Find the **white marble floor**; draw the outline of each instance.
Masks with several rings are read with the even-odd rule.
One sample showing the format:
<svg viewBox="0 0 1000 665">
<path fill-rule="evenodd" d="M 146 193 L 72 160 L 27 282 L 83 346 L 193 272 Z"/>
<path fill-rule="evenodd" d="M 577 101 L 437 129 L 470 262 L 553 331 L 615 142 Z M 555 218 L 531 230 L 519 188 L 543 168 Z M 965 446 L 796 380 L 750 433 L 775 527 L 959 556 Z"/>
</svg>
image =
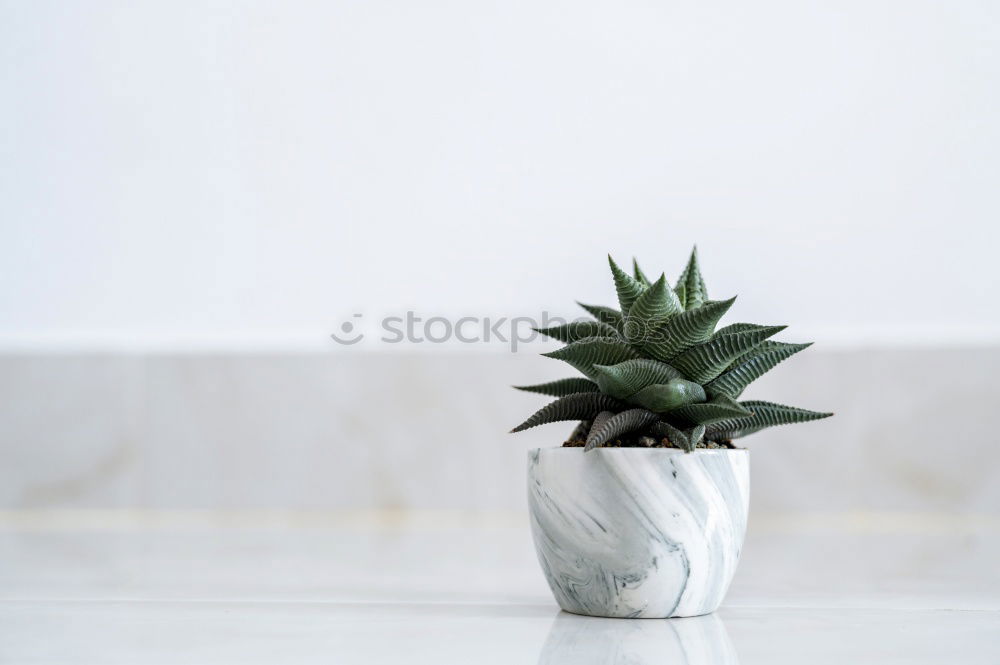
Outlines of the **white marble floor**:
<svg viewBox="0 0 1000 665">
<path fill-rule="evenodd" d="M 894 514 L 752 517 L 744 558 L 724 608 L 715 615 L 690 619 L 634 621 L 578 617 L 558 612 L 537 567 L 526 526 L 520 516 L 421 514 L 404 519 L 393 515 L 129 513 L 0 514 L 0 663 L 330 663 L 574 663 L 797 663 L 1000 663 L 1000 522 L 997 518 Z"/>
</svg>

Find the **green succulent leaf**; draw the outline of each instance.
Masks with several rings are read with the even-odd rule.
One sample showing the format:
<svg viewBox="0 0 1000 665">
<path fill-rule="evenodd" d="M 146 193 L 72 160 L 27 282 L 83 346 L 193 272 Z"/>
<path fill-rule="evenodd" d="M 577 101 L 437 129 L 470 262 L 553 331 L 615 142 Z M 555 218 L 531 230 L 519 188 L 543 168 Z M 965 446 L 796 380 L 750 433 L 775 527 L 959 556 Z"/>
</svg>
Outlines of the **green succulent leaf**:
<svg viewBox="0 0 1000 665">
<path fill-rule="evenodd" d="M 581 340 L 551 352 L 542 354 L 543 356 L 565 361 L 588 377 L 596 380 L 599 371 L 595 370 L 595 365 L 614 365 L 629 359 L 637 358 L 638 354 L 634 349 L 624 342 L 618 339 L 607 337 L 595 337 Z"/>
<path fill-rule="evenodd" d="M 570 343 L 591 337 L 606 336 L 612 336 L 616 334 L 616 330 L 611 325 L 597 321 L 575 321 L 563 325 L 546 328 L 539 328 L 533 329 L 539 333 L 566 343 Z"/>
<path fill-rule="evenodd" d="M 626 433 L 643 428 L 658 420 L 657 415 L 645 409 L 630 409 L 619 413 L 609 418 L 598 428 L 596 421 L 588 437 L 584 450 L 588 451 L 604 444 Z"/>
<path fill-rule="evenodd" d="M 688 379 L 704 385 L 718 376 L 733 362 L 752 350 L 764 340 L 783 330 L 786 326 L 771 326 L 755 330 L 725 334 L 715 334 L 709 341 L 692 347 L 673 359 L 671 364 L 682 372 Z"/>
<path fill-rule="evenodd" d="M 675 314 L 682 312 L 683 308 L 672 289 L 667 285 L 665 275 L 661 275 L 659 279 L 640 295 L 629 310 L 625 320 L 624 330 L 626 338 L 631 342 L 641 341 Z"/>
<path fill-rule="evenodd" d="M 684 299 L 683 304 L 686 309 L 692 309 L 700 306 L 708 299 L 707 288 L 700 272 L 697 256 L 697 247 L 693 248 L 688 262 L 683 272 L 678 280 L 677 289 L 683 288 L 684 292 Z"/>
<path fill-rule="evenodd" d="M 624 325 L 624 317 L 621 312 L 610 307 L 595 305 L 590 305 L 578 302 L 579 305 L 590 314 L 599 322 L 609 325 L 617 331 L 622 332 Z"/>
<path fill-rule="evenodd" d="M 672 425 L 668 422 L 662 420 L 652 425 L 651 430 L 657 437 L 665 437 L 674 446 L 688 452 L 692 452 L 694 448 L 687 434 Z"/>
<path fill-rule="evenodd" d="M 591 427 L 584 438 L 585 442 L 590 440 L 591 435 L 596 432 L 601 430 L 606 422 L 616 414 L 611 411 L 602 411 L 593 418 Z"/>
<path fill-rule="evenodd" d="M 711 394 L 725 394 L 735 398 L 739 397 L 748 385 L 781 362 L 802 350 L 809 347 L 812 343 L 794 344 L 770 341 L 766 341 L 749 353 L 738 360 L 724 372 L 705 386 L 706 390 Z"/>
<path fill-rule="evenodd" d="M 613 276 L 616 290 L 622 313 L 627 315 L 631 307 L 638 298 L 645 290 L 645 286 L 623 270 L 615 263 L 609 254 L 608 259 Z"/>
<path fill-rule="evenodd" d="M 635 280 L 648 287 L 650 284 L 650 282 L 641 269 L 636 259 L 633 256 L 633 275 Z"/>
<path fill-rule="evenodd" d="M 808 421 L 833 415 L 762 401 L 736 401 L 749 384 L 792 355 L 810 346 L 769 340 L 785 326 L 768 326 L 739 322 L 714 330 L 736 300 L 711 301 L 701 272 L 695 247 L 676 285 L 672 289 L 663 274 L 652 284 L 634 257 L 629 274 L 608 257 L 620 309 L 579 303 L 595 319 L 536 329 L 540 333 L 565 343 L 565 347 L 541 355 L 566 361 L 584 376 L 515 388 L 557 397 L 513 431 L 559 420 L 577 420 L 571 441 L 585 441 L 587 449 L 606 444 L 624 433 L 637 430 L 668 438 L 671 444 L 688 451 L 728 439 L 743 436 L 774 425 Z M 630 438 L 622 444 L 642 445 Z"/>
<path fill-rule="evenodd" d="M 560 421 L 575 420 L 591 420 L 599 413 L 606 410 L 617 411 L 627 408 L 627 405 L 607 395 L 599 393 L 577 393 L 562 397 L 550 403 L 535 413 L 524 422 L 510 432 L 519 432 L 543 424 Z"/>
<path fill-rule="evenodd" d="M 768 428 L 768 426 L 761 425 L 737 430 L 714 432 L 706 432 L 706 438 L 719 442 L 741 438 Z"/>
<path fill-rule="evenodd" d="M 637 404 L 657 413 L 664 413 L 685 405 L 705 401 L 707 395 L 701 385 L 682 379 L 672 379 L 666 383 L 651 384 L 640 390 L 628 398 L 629 403 Z"/>
<path fill-rule="evenodd" d="M 535 385 L 523 386 L 514 386 L 514 388 L 524 391 L 559 397 L 577 393 L 598 393 L 600 390 L 597 384 L 585 378 L 579 377 L 573 377 Z"/>
<path fill-rule="evenodd" d="M 671 366 L 656 360 L 641 358 L 624 361 L 613 365 L 594 365 L 595 374 L 594 378 L 602 392 L 620 398 L 627 398 L 650 384 L 667 383 L 673 379 L 683 378 L 681 373 Z"/>
<path fill-rule="evenodd" d="M 715 327 L 735 301 L 735 297 L 724 301 L 709 301 L 700 307 L 686 311 L 671 318 L 659 328 L 653 331 L 641 344 L 642 351 L 655 358 L 666 362 L 695 345 L 703 343 L 709 340 Z"/>
<path fill-rule="evenodd" d="M 677 296 L 680 303 L 685 307 L 686 299 L 686 288 L 683 283 L 679 283 L 675 286 L 674 291 Z"/>
<path fill-rule="evenodd" d="M 834 414 L 826 412 L 816 412 L 808 410 L 765 401 L 751 400 L 740 402 L 741 406 L 752 411 L 752 415 L 717 421 L 708 425 L 707 435 L 714 440 L 734 439 L 773 426 L 811 421 L 828 417 Z"/>
<path fill-rule="evenodd" d="M 734 323 L 721 328 L 715 332 L 715 335 L 722 335 L 763 329 L 768 327 L 768 326 L 756 324 L 739 322 L 741 323 Z"/>
<path fill-rule="evenodd" d="M 670 420 L 684 422 L 694 425 L 705 425 L 734 418 L 751 416 L 753 412 L 748 408 L 736 402 L 728 396 L 721 395 L 709 402 L 690 404 L 672 410 L 666 415 Z"/>
</svg>

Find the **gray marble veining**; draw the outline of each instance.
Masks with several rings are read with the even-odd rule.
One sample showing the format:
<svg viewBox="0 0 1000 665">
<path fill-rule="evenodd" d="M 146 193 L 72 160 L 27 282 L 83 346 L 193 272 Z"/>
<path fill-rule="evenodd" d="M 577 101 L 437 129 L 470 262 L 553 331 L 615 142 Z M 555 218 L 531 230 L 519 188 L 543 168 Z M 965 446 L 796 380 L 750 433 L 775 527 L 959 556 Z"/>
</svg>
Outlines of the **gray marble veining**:
<svg viewBox="0 0 1000 665">
<path fill-rule="evenodd" d="M 599 449 L 585 453 L 579 448 L 549 448 L 530 451 L 528 469 L 528 496 L 532 530 L 538 558 L 558 604 L 568 612 L 592 616 L 646 618 L 697 616 L 714 611 L 722 601 L 737 566 L 745 532 L 749 497 L 749 463 L 747 450 L 702 450 L 689 454 L 673 449 Z"/>
</svg>

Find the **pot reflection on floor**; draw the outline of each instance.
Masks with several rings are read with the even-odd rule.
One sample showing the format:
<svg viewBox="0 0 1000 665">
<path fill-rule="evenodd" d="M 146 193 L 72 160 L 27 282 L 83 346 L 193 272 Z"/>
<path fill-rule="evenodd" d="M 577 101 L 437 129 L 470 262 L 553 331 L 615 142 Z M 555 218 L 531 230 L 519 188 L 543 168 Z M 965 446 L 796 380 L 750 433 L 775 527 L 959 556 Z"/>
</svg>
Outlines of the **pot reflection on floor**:
<svg viewBox="0 0 1000 665">
<path fill-rule="evenodd" d="M 688 618 L 660 619 L 618 619 L 587 617 L 560 612 L 555 618 L 538 661 L 539 665 L 597 665 L 618 664 L 641 665 L 694 665 L 704 663 L 727 665 L 738 665 L 739 659 L 722 620 L 714 614 Z"/>
</svg>

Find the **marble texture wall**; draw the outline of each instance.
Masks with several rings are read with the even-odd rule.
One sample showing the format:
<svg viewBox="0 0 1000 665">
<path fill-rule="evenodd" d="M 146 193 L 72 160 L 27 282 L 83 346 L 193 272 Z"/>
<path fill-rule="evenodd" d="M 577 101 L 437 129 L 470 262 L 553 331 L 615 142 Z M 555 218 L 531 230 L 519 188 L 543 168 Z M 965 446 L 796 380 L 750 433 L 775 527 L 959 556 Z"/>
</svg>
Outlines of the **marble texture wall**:
<svg viewBox="0 0 1000 665">
<path fill-rule="evenodd" d="M 273 510 L 524 510 L 526 450 L 560 443 L 568 428 L 555 424 L 512 436 L 505 432 L 545 399 L 508 388 L 559 376 L 558 364 L 534 354 L 460 350 L 452 352 L 233 354 L 8 354 L 0 357 L 0 509 L 87 508 Z M 765 432 L 749 439 L 753 511 L 922 511 L 1000 514 L 1000 485 L 995 480 L 1000 451 L 991 421 L 999 395 L 1000 347 L 842 350 L 810 349 L 760 380 L 747 395 L 837 412 L 835 419 Z"/>
</svg>

